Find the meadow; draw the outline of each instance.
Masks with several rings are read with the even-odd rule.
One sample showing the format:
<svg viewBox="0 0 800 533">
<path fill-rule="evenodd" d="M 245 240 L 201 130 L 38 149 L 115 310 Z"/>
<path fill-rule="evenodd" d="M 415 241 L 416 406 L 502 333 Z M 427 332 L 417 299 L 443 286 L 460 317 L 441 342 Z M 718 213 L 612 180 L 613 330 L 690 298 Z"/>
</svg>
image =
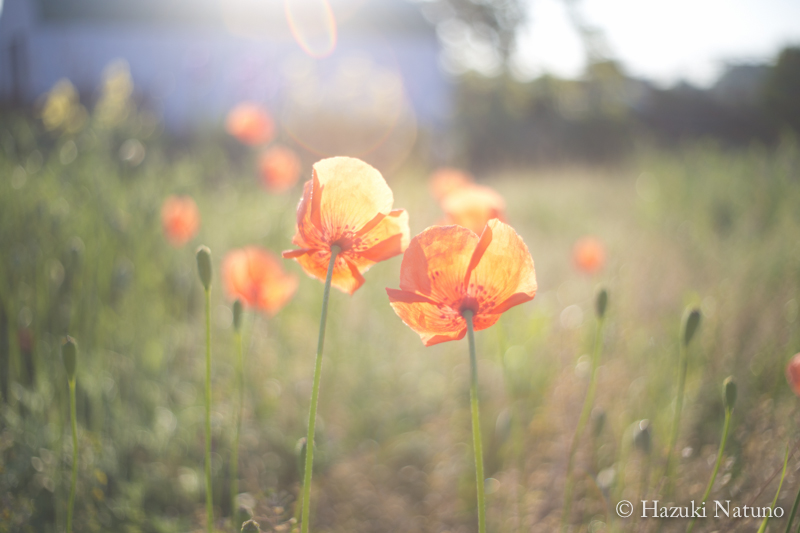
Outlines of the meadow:
<svg viewBox="0 0 800 533">
<path fill-rule="evenodd" d="M 796 397 L 785 380 L 786 363 L 800 348 L 800 142 L 788 134 L 778 146 L 730 150 L 706 141 L 667 152 L 643 147 L 624 162 L 600 167 L 573 165 L 486 173 L 476 178 L 505 197 L 507 222 L 522 236 L 535 262 L 538 291 L 534 300 L 507 311 L 493 328 L 476 332 L 489 532 L 556 531 L 561 527 L 569 450 L 587 390 L 596 331 L 595 294 L 600 285 L 608 290 L 594 408 L 576 452 L 572 506 L 564 528 L 570 531 L 685 531 L 688 520 L 619 518 L 616 502 L 646 499 L 685 505 L 701 498 L 715 463 L 724 419 L 722 380 L 732 375 L 739 385 L 729 438 L 710 498 L 745 505 L 768 506 L 776 494 L 787 445 L 791 453 L 777 504 L 785 514 L 769 522 L 768 531 L 782 531 L 800 484 Z M 67 376 L 61 361 L 61 340 L 68 334 L 78 343 L 77 387 L 78 471 L 73 530 L 83 532 L 183 532 L 204 530 L 204 290 L 196 274 L 195 251 L 200 244 L 210 247 L 214 274 L 211 291 L 212 381 L 212 474 L 215 527 L 232 532 L 229 464 L 237 407 L 232 303 L 221 288 L 220 263 L 228 251 L 252 244 L 278 253 L 292 247 L 297 204 L 317 156 L 303 155 L 301 181 L 285 193 L 270 193 L 259 185 L 255 155 L 217 127 L 184 142 L 170 138 L 152 116 L 112 99 L 89 115 L 49 123 L 39 117 L 5 113 L 0 135 L 0 532 L 65 532 L 72 452 Z M 469 403 L 469 357 L 465 340 L 425 347 L 390 307 L 385 288 L 399 287 L 400 256 L 371 267 L 363 286 L 351 296 L 332 290 L 316 434 L 311 531 L 362 533 L 402 532 L 469 533 L 477 530 Z M 296 295 L 274 316 L 247 310 L 243 322 L 245 373 L 238 504 L 267 531 L 292 531 L 302 477 L 297 443 L 305 436 L 323 285 L 305 275 L 295 261 L 282 261 L 300 279 Z M 384 175 L 394 194 L 394 206 L 408 210 L 412 237 L 443 218 L 429 189 L 430 163 L 420 148 L 398 168 Z M 675 406 L 682 315 L 687 307 L 699 308 L 703 320 L 688 350 L 684 405 L 671 480 L 662 479 Z M 201 227 L 189 243 L 175 248 L 165 239 L 161 219 L 162 202 L 173 194 L 190 195 L 200 208 Z M 586 234 L 603 241 L 605 266 L 592 275 L 573 265 L 573 245 Z M 757 531 L 761 519 L 703 519 L 693 531 Z M 648 419 L 651 446 L 634 444 L 634 426 Z M 670 499 L 663 498 L 668 483 L 675 484 Z"/>
</svg>

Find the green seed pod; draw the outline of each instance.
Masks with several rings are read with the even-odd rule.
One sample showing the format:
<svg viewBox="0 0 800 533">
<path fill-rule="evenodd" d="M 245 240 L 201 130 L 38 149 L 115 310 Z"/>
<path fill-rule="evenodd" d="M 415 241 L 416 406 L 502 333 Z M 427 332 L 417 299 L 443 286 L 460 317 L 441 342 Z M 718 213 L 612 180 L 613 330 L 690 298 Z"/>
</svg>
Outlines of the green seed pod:
<svg viewBox="0 0 800 533">
<path fill-rule="evenodd" d="M 734 408 L 737 398 L 737 385 L 735 381 L 732 376 L 725 379 L 723 383 L 723 399 L 724 405 L 726 410 L 730 411 Z"/>
<path fill-rule="evenodd" d="M 261 530 L 259 524 L 253 520 L 249 520 L 244 522 L 242 526 L 241 533 L 261 533 Z"/>
<path fill-rule="evenodd" d="M 63 340 L 61 349 L 62 359 L 69 381 L 74 381 L 76 372 L 77 360 L 77 343 L 72 337 L 68 336 Z"/>
<path fill-rule="evenodd" d="M 601 319 L 604 318 L 608 303 L 608 291 L 604 288 L 600 288 L 597 293 L 596 298 L 595 304 L 597 316 Z"/>
<path fill-rule="evenodd" d="M 241 327 L 242 318 L 243 312 L 243 307 L 242 303 L 240 299 L 236 299 L 233 305 L 233 325 L 236 332 L 240 331 Z"/>
<path fill-rule="evenodd" d="M 652 437 L 649 420 L 644 419 L 635 424 L 633 432 L 633 439 L 635 447 L 645 454 L 650 454 L 652 447 Z"/>
<path fill-rule="evenodd" d="M 688 346 L 695 334 L 700 324 L 701 318 L 701 312 L 697 307 L 689 309 L 688 307 L 684 315 L 682 337 L 683 342 L 685 347 L 689 347 Z"/>
<path fill-rule="evenodd" d="M 209 248 L 205 246 L 202 246 L 197 249 L 196 255 L 199 277 L 206 291 L 210 290 L 212 276 L 211 253 Z"/>
</svg>

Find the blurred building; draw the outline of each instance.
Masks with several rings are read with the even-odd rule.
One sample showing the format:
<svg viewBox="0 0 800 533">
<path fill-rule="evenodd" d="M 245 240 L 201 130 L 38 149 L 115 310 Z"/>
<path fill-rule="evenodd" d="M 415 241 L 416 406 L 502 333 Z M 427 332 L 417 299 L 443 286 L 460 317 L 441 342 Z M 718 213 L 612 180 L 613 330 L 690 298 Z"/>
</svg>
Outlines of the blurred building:
<svg viewBox="0 0 800 533">
<path fill-rule="evenodd" d="M 114 0 L 4 0 L 0 17 L 0 101 L 31 105 L 63 77 L 72 81 L 84 99 L 93 99 L 105 67 L 122 58 L 130 70 L 137 95 L 162 114 L 168 126 L 177 129 L 203 122 L 215 122 L 236 103 L 247 100 L 263 103 L 279 114 L 320 112 L 363 115 L 366 108 L 382 109 L 380 121 L 412 120 L 416 124 L 435 129 L 446 123 L 450 110 L 450 85 L 439 67 L 439 45 L 434 28 L 421 16 L 417 5 L 399 0 Z"/>
</svg>

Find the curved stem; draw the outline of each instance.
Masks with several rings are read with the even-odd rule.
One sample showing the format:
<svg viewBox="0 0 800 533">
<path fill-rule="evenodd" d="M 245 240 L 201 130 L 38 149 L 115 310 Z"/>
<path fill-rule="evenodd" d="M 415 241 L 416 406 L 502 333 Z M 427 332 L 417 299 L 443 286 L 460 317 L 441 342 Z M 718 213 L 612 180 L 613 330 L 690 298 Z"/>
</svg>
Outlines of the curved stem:
<svg viewBox="0 0 800 533">
<path fill-rule="evenodd" d="M 310 507 L 310 497 L 313 461 L 315 426 L 319 392 L 324 342 L 329 296 L 333 271 L 337 255 L 342 250 L 334 244 L 331 248 L 331 255 L 328 267 L 323 296 L 322 309 L 315 366 L 314 378 L 310 406 L 307 437 L 306 442 L 306 451 L 302 503 L 301 533 L 308 533 L 309 529 Z"/>
<path fill-rule="evenodd" d="M 473 444 L 475 459 L 477 494 L 479 533 L 485 533 L 486 529 L 485 518 L 485 484 L 481 433 L 479 412 L 477 366 L 473 321 L 473 312 L 468 310 L 462 313 L 467 323 L 467 328 L 470 356 L 471 375 L 470 394 L 472 421 Z"/>
<path fill-rule="evenodd" d="M 72 533 L 72 527 L 73 513 L 78 467 L 78 447 L 77 434 L 76 411 L 76 383 L 73 378 L 69 383 L 70 409 L 72 436 L 72 443 L 73 447 L 72 454 L 72 466 L 69 499 L 67 514 L 67 533 Z"/>
<path fill-rule="evenodd" d="M 774 510 L 778 497 L 779 497 L 782 486 L 784 480 L 789 457 L 790 447 L 789 443 L 787 441 L 786 451 L 783 466 L 783 468 L 776 493 L 770 507 L 770 514 L 772 510 Z M 757 533 L 764 533 L 766 529 L 770 516 L 769 514 L 763 520 L 759 529 Z"/>
<path fill-rule="evenodd" d="M 565 529 L 569 516 L 571 505 L 573 487 L 572 476 L 572 472 L 574 465 L 574 459 L 580 439 L 590 416 L 594 401 L 597 381 L 597 369 L 599 364 L 602 330 L 604 319 L 599 318 L 597 324 L 592 359 L 592 364 L 590 382 L 585 399 L 579 420 L 570 446 L 567 465 L 564 507 L 562 512 L 561 531 Z"/>
<path fill-rule="evenodd" d="M 731 411 L 730 409 L 726 409 L 725 418 L 722 437 L 715 465 L 711 477 L 701 500 L 701 502 L 705 502 L 710 493 L 717 475 L 721 461 L 723 456 L 730 427 Z M 686 533 L 690 533 L 692 531 L 695 520 L 693 517 L 687 527 Z"/>
<path fill-rule="evenodd" d="M 672 492 L 673 484 L 671 468 L 672 467 L 671 460 L 678 436 L 682 409 L 688 363 L 688 359 L 686 346 L 682 342 L 680 344 L 678 388 L 677 393 L 675 411 L 665 466 L 664 473 L 666 480 L 666 497 L 670 496 Z"/>
<path fill-rule="evenodd" d="M 206 496 L 207 526 L 208 533 L 213 533 L 213 508 L 212 489 L 211 466 L 211 424 L 210 420 L 211 408 L 211 343 L 210 320 L 210 289 L 205 289 L 205 316 L 206 338 L 206 365 L 205 388 L 205 474 Z"/>
<path fill-rule="evenodd" d="M 798 505 L 800 502 L 800 489 L 799 489 L 791 510 L 790 515 L 788 519 L 786 528 L 784 533 L 789 533 L 794 518 L 797 511 Z"/>
<path fill-rule="evenodd" d="M 231 518 L 235 532 L 239 529 L 237 521 L 238 511 L 237 505 L 238 485 L 238 455 L 244 397 L 244 381 L 243 358 L 242 336 L 241 331 L 237 330 L 234 337 L 236 348 L 236 365 L 238 396 L 238 402 L 235 427 L 234 432 L 234 439 L 231 454 Z"/>
</svg>

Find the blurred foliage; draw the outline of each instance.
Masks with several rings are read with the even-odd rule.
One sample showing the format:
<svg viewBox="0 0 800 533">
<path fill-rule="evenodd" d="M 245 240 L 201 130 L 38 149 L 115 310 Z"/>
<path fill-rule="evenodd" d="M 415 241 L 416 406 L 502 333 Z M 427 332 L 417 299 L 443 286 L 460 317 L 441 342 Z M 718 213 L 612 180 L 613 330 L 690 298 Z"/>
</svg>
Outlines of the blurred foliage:
<svg viewBox="0 0 800 533">
<path fill-rule="evenodd" d="M 787 125 L 800 133 L 800 81 L 800 47 L 791 47 L 783 50 L 779 55 L 777 61 L 768 78 L 764 88 L 766 104 L 769 110 L 777 121 Z"/>
<path fill-rule="evenodd" d="M 507 62 L 514 48 L 517 31 L 525 22 L 525 1 L 519 0 L 421 0 L 422 10 L 427 19 L 436 24 L 455 23 L 463 25 L 471 29 L 472 37 L 485 43 L 495 50 L 503 63 Z"/>
<path fill-rule="evenodd" d="M 714 86 L 702 89 L 683 83 L 666 90 L 626 75 L 621 65 L 597 51 L 581 80 L 569 80 L 546 76 L 529 81 L 520 81 L 509 74 L 491 77 L 470 73 L 460 77 L 456 89 L 455 122 L 462 162 L 469 166 L 482 169 L 568 162 L 605 163 L 622 161 L 642 146 L 650 144 L 673 148 L 691 140 L 715 139 L 727 146 L 743 147 L 753 142 L 774 146 L 785 128 L 800 133 L 800 113 L 797 95 L 800 90 L 800 48 L 786 48 L 779 56 L 775 65 L 731 65 Z"/>
<path fill-rule="evenodd" d="M 462 119 L 482 141 L 473 145 L 476 161 L 490 161 L 493 146 L 571 154 L 573 138 L 586 134 L 587 159 L 615 150 L 632 155 L 615 166 L 491 173 L 493 187 L 507 198 L 509 222 L 522 234 L 536 261 L 540 290 L 534 302 L 505 313 L 499 324 L 478 334 L 490 529 L 497 531 L 554 531 L 560 519 L 565 455 L 585 391 L 586 353 L 592 341 L 595 281 L 609 288 L 607 326 L 592 435 L 579 449 L 573 526 L 626 526 L 606 513 L 609 500 L 637 497 L 645 460 L 662 460 L 671 418 L 681 310 L 697 304 L 705 315 L 691 348 L 677 484 L 688 501 L 706 485 L 722 422 L 721 380 L 732 373 L 740 388 L 731 439 L 713 497 L 746 502 L 764 486 L 764 474 L 781 466 L 785 441 L 797 439 L 796 401 L 782 374 L 786 359 L 800 349 L 800 210 L 800 145 L 790 134 L 773 145 L 736 150 L 712 141 L 680 143 L 670 151 L 630 143 L 630 114 L 613 88 L 624 81 L 613 64 L 598 65 L 591 82 L 566 82 L 548 78 L 524 86 L 505 78 L 467 80 L 475 97 Z M 276 251 L 289 247 L 299 185 L 287 195 L 270 195 L 259 189 L 254 156 L 215 131 L 176 141 L 162 132 L 156 119 L 133 103 L 123 70 L 110 69 L 98 106 L 84 115 L 66 83 L 57 85 L 37 117 L 5 113 L 0 128 L 0 462 L 0 531 L 50 533 L 63 529 L 71 459 L 66 376 L 58 356 L 61 337 L 70 333 L 82 347 L 77 382 L 80 451 L 75 531 L 170 532 L 197 531 L 203 522 L 202 290 L 195 271 L 194 246 L 207 243 L 217 266 L 227 250 L 255 242 Z M 376 265 L 353 298 L 333 293 L 320 405 L 316 485 L 316 530 L 334 532 L 470 531 L 474 523 L 474 477 L 471 464 L 466 345 L 456 342 L 425 349 L 388 306 L 383 287 L 398 287 L 398 259 Z M 296 298 L 273 319 L 246 314 L 244 321 L 247 369 L 239 504 L 264 527 L 278 531 L 291 521 L 298 487 L 298 438 L 303 437 L 322 285 L 304 276 Z M 231 514 L 226 465 L 234 410 L 232 312 L 216 277 L 212 285 L 214 376 L 213 438 L 216 515 L 220 529 Z M 409 209 L 413 234 L 442 217 L 427 191 L 427 168 L 414 158 L 388 177 L 398 206 Z M 202 213 L 201 231 L 190 247 L 171 248 L 162 235 L 158 211 L 169 194 L 192 194 Z M 608 267 L 596 278 L 583 277 L 569 268 L 572 243 L 591 232 L 608 245 Z M 648 418 L 652 453 L 633 454 L 632 423 Z M 528 137 L 530 116 L 549 124 L 561 142 Z M 659 479 L 652 479 L 648 494 L 656 498 Z M 797 477 L 786 482 L 786 491 L 797 490 Z M 668 523 L 663 531 L 682 530 L 682 524 Z"/>
</svg>

